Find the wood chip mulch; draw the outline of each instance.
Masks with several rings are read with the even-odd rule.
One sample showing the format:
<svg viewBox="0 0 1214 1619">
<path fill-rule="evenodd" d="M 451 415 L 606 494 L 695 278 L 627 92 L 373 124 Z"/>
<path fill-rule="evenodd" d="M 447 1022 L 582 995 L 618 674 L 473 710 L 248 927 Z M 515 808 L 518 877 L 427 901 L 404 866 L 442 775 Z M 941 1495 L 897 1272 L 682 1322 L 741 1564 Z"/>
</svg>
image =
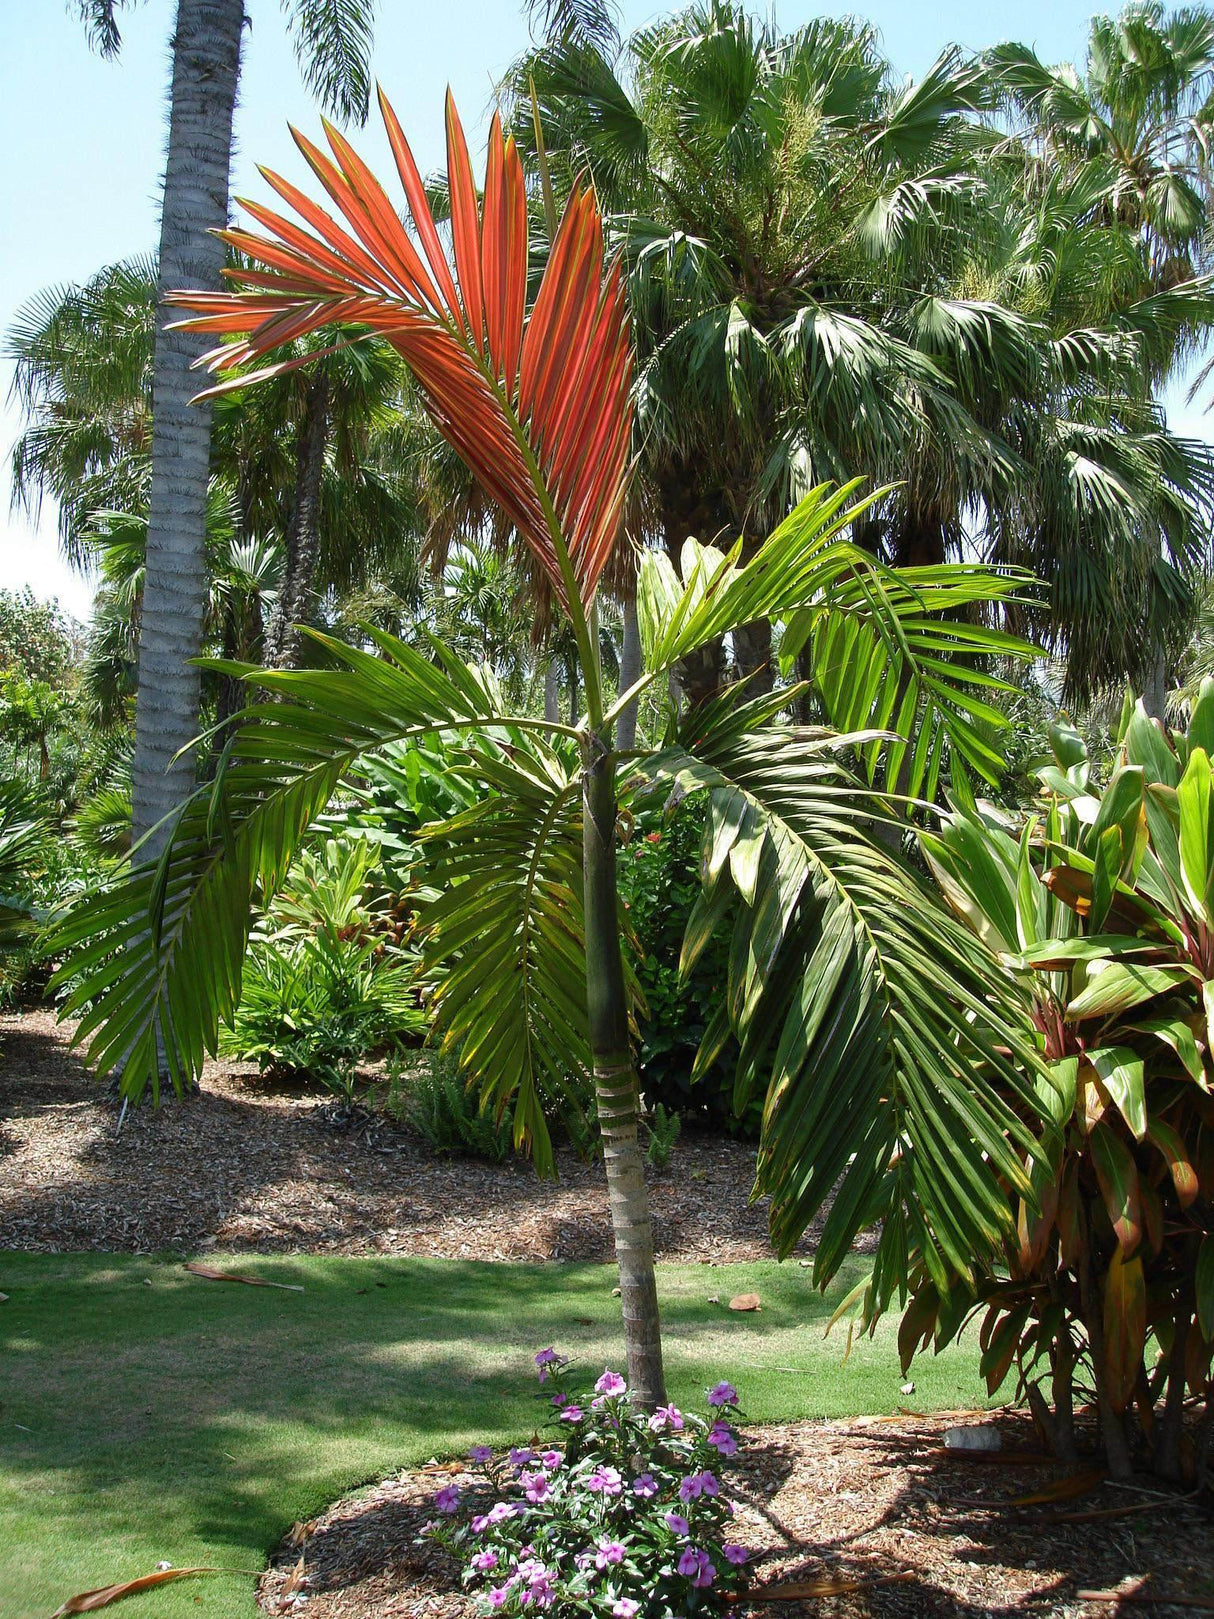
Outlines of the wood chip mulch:
<svg viewBox="0 0 1214 1619">
<path fill-rule="evenodd" d="M 334 1125 L 335 1106 L 316 1094 L 267 1086 L 250 1065 L 210 1064 L 196 1097 L 128 1111 L 118 1132 L 118 1109 L 68 1046 L 68 1031 L 46 1010 L 0 1016 L 0 1249 L 391 1254 L 502 1261 L 609 1260 L 612 1250 L 602 1166 L 561 1153 L 559 1182 L 539 1181 L 527 1165 L 435 1156 L 418 1137 L 390 1125 L 342 1130 Z M 667 1171 L 650 1175 L 657 1255 L 664 1260 L 734 1262 L 770 1257 L 765 1204 L 749 1205 L 755 1150 L 742 1142 L 688 1133 L 677 1142 Z"/>
<path fill-rule="evenodd" d="M 752 1598 L 737 1605 L 738 1619 L 868 1619 L 971 1618 L 1016 1614 L 1095 1619 L 1111 1613 L 1174 1616 L 1214 1607 L 1214 1517 L 1188 1500 L 1155 1487 L 1116 1486 L 1088 1476 L 1047 1504 L 1014 1505 L 1018 1498 L 1060 1485 L 1067 1473 L 1039 1457 L 1031 1424 L 1022 1416 L 956 1413 L 750 1427 L 728 1487 L 737 1507 L 737 1539 L 754 1550 Z M 316 1619 L 471 1619 L 475 1606 L 459 1592 L 458 1569 L 444 1552 L 417 1539 L 437 1489 L 463 1476 L 442 1463 L 393 1478 L 338 1503 L 318 1519 L 295 1526 L 260 1585 L 263 1611 Z M 1004 1447 L 995 1458 L 976 1460 L 943 1448 L 949 1426 L 976 1421 L 999 1423 Z M 779 1586 L 796 1582 L 831 1592 L 804 1599 L 779 1595 Z M 1093 1593 L 1119 1594 L 1116 1602 L 1092 1600 Z"/>
</svg>

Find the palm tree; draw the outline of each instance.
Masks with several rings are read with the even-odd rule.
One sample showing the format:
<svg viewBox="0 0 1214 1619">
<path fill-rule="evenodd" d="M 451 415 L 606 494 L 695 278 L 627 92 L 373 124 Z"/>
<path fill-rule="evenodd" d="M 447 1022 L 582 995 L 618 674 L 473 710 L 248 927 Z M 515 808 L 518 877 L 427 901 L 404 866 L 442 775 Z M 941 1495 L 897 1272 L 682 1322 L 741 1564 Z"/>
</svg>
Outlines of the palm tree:
<svg viewBox="0 0 1214 1619">
<path fill-rule="evenodd" d="M 573 189 L 529 312 L 527 194 L 518 150 L 494 119 L 481 206 L 457 114 L 448 101 L 447 128 L 454 270 L 446 259 L 406 137 L 386 101 L 382 109 L 414 226 L 407 232 L 374 176 L 335 129 L 327 152 L 303 146 L 344 222 L 340 226 L 272 174 L 266 176 L 304 223 L 257 211 L 265 236 L 242 233 L 238 244 L 257 268 L 240 291 L 180 293 L 194 330 L 221 338 L 211 365 L 240 368 L 274 354 L 284 324 L 301 336 L 351 322 L 401 355 L 435 421 L 545 578 L 576 645 L 585 708 L 574 725 L 502 713 L 497 682 L 434 639 L 424 652 L 380 631 L 366 632 L 377 652 L 316 635 L 333 662 L 324 669 L 246 672 L 250 688 L 268 695 L 243 715 L 213 786 L 195 792 L 170 830 L 163 860 L 137 864 L 71 916 L 57 935 L 92 1061 L 134 1096 L 159 1083 L 159 1048 L 175 1085 L 189 1084 L 237 1003 L 253 890 L 267 900 L 340 779 L 371 749 L 432 732 L 468 733 L 462 773 L 475 790 L 471 805 L 435 836 L 437 899 L 425 914 L 438 1022 L 491 1107 L 513 1104 L 516 1139 L 552 1167 L 540 1092 L 579 1071 L 593 1078 L 617 1253 L 630 1378 L 642 1402 L 663 1398 L 661 1341 L 615 868 L 621 777 L 662 790 L 710 792 L 709 890 L 691 928 L 698 935 L 721 914 L 726 867 L 751 920 L 738 1010 L 762 984 L 765 960 L 812 929 L 820 945 L 802 965 L 791 1036 L 782 1037 L 762 1163 L 778 1206 L 780 1247 L 829 1191 L 798 1162 L 797 1142 L 826 1136 L 843 1187 L 835 1203 L 831 1241 L 886 1213 L 898 1228 L 908 1196 L 926 1252 L 965 1268 L 1007 1228 L 1000 1176 L 1027 1190 L 1026 1169 L 1003 1135 L 1027 1149 L 1031 1135 L 987 1083 L 992 1072 L 1033 1116 L 1027 1024 L 974 942 L 929 899 L 917 877 L 865 831 L 883 813 L 837 763 L 839 748 L 879 746 L 880 738 L 772 729 L 783 699 L 734 692 L 696 710 L 660 750 L 619 760 L 612 726 L 639 688 L 606 700 L 597 629 L 596 591 L 619 533 L 630 477 L 632 355 L 621 267 L 603 268 L 603 234 L 593 192 Z M 991 650 L 981 631 L 939 616 L 1011 588 L 984 569 L 943 569 L 902 578 L 842 536 L 864 517 L 848 486 L 815 489 L 749 562 L 688 541 L 680 565 L 650 552 L 637 581 L 645 689 L 701 647 L 758 618 L 810 618 L 843 657 L 863 656 L 862 678 L 927 694 L 926 752 L 940 768 L 940 726 L 973 749 L 981 727 L 967 717 L 973 676 L 951 654 Z M 300 363 L 293 359 L 231 377 L 220 389 L 244 389 Z"/>
<path fill-rule="evenodd" d="M 188 794 L 194 762 L 182 753 L 199 729 L 199 674 L 193 660 L 200 650 L 206 599 L 205 537 L 211 430 L 210 408 L 194 406 L 191 368 L 204 350 L 196 334 L 157 325 L 152 376 L 152 435 L 146 575 L 140 633 L 140 664 L 133 773 L 136 836 L 151 834 L 151 848 L 164 838 L 164 821 Z M 178 0 L 172 44 L 170 115 L 159 254 L 160 291 L 182 286 L 218 287 L 224 250 L 213 233 L 227 225 L 230 156 L 245 14 L 243 0 Z M 366 117 L 373 0 L 316 5 L 297 0 L 287 13 L 305 80 L 326 106 L 345 117 Z M 92 39 L 107 57 L 121 48 L 116 16 L 125 0 L 77 0 Z"/>
<path fill-rule="evenodd" d="M 1123 263 L 1136 257 L 1127 226 L 1100 230 L 1078 184 L 1049 193 L 1047 164 L 989 125 L 999 81 L 986 65 L 947 50 L 917 85 L 896 82 L 866 26 L 817 20 L 786 36 L 721 0 L 710 0 L 635 34 L 620 56 L 573 35 L 534 51 L 510 75 L 517 137 L 534 146 L 535 111 L 558 189 L 587 167 L 609 209 L 608 227 L 625 251 L 638 342 L 637 445 L 658 533 L 673 552 L 687 535 L 739 535 L 751 549 L 813 481 L 857 471 L 900 486 L 872 512 L 865 541 L 891 562 L 921 566 L 972 553 L 1012 561 L 1033 552 L 1054 587 L 1069 559 L 1040 541 L 1079 534 L 1088 553 L 1108 552 L 1132 532 L 1135 553 L 1165 555 L 1161 534 L 1199 534 L 1208 516 L 1208 456 L 1143 415 L 1169 333 L 1209 321 L 1214 304 L 1201 286 L 1152 295 L 1140 274 L 1130 287 Z M 1093 617 L 1066 588 L 1055 590 L 1044 630 L 1074 649 L 1078 685 L 1103 658 L 1102 674 L 1133 672 L 1144 641 L 1141 602 L 1120 615 L 1122 639 L 1088 639 Z M 743 672 L 770 665 L 769 626 L 756 624 L 733 638 Z M 1194 553 L 1188 541 L 1171 550 L 1171 566 L 1192 578 Z M 686 675 L 694 688 L 720 679 L 719 660 Z M 1156 477 L 1158 450 L 1172 467 L 1166 487 Z M 1082 450 L 1060 447 L 1069 434 L 1086 438 Z M 1092 466 L 1101 500 L 1081 480 Z M 1120 454 L 1121 440 L 1137 432 L 1142 441 Z M 1096 289 L 1123 288 L 1115 304 Z"/>
</svg>

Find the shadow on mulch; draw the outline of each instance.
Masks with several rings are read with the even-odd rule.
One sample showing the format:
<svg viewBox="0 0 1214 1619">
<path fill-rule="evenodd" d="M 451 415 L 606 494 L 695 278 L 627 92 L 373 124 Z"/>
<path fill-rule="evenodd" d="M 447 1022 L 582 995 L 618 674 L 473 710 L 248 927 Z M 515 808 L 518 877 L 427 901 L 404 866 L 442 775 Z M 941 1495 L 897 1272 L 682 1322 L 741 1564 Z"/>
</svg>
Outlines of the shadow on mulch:
<svg viewBox="0 0 1214 1619">
<path fill-rule="evenodd" d="M 1169 1594 L 1214 1605 L 1214 1515 L 1190 1500 L 1157 1488 L 1095 1483 L 1073 1499 L 1040 1505 L 1015 1504 L 1068 1474 L 1039 1456 L 1026 1418 L 999 1416 L 1005 1446 L 996 1459 L 980 1461 L 944 1450 L 944 1430 L 977 1414 L 955 1414 L 801 1424 L 747 1429 L 746 1445 L 727 1481 L 737 1509 L 737 1538 L 754 1550 L 751 1594 L 733 1608 L 741 1619 L 770 1615 L 840 1619 L 968 1619 L 1007 1614 L 1062 1616 L 1192 1612 L 1167 1601 Z M 476 1607 L 459 1592 L 458 1566 L 446 1554 L 418 1538 L 438 1488 L 452 1481 L 476 1484 L 448 1464 L 401 1475 L 350 1497 L 308 1524 L 296 1525 L 263 1580 L 259 1600 L 268 1614 L 291 1613 L 304 1595 L 309 1619 L 469 1619 Z M 1121 1591 L 1120 1602 L 1095 1603 L 1080 1593 Z M 778 1598 L 779 1586 L 810 1586 L 799 1597 Z"/>
</svg>

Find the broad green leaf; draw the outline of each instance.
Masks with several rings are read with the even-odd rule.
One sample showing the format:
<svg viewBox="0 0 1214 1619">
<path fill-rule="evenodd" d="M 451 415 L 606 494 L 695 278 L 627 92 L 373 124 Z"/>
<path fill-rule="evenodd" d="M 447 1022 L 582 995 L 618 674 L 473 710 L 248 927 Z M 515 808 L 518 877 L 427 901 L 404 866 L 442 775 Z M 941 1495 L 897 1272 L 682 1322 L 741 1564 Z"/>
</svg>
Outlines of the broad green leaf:
<svg viewBox="0 0 1214 1619">
<path fill-rule="evenodd" d="M 1139 1031 L 1153 1034 L 1173 1050 L 1190 1076 L 1205 1088 L 1209 1088 L 1203 1062 L 1191 1025 L 1182 1018 L 1168 1018 L 1146 1019 L 1135 1024 L 1130 1032 Z"/>
<path fill-rule="evenodd" d="M 1180 835 L 1180 863 L 1185 894 L 1196 915 L 1208 925 L 1214 925 L 1214 914 L 1211 910 L 1211 898 L 1214 891 L 1214 835 L 1210 758 L 1202 748 L 1193 748 L 1177 791 Z"/>
<path fill-rule="evenodd" d="M 1144 1062 L 1131 1048 L 1123 1046 L 1090 1049 L 1086 1054 L 1130 1129 L 1136 1140 L 1143 1140 L 1147 1127 Z"/>
<path fill-rule="evenodd" d="M 1199 1190 L 1198 1176 L 1184 1139 L 1174 1127 L 1153 1114 L 1147 1126 L 1147 1137 L 1165 1159 L 1182 1209 L 1188 1209 L 1197 1198 Z"/>
<path fill-rule="evenodd" d="M 1048 726 L 1048 736 L 1051 749 L 1058 764 L 1064 770 L 1069 770 L 1087 762 L 1086 744 L 1077 729 L 1065 718 L 1060 717 Z"/>
<path fill-rule="evenodd" d="M 1153 967 L 1121 961 L 1111 961 L 1101 967 L 1099 963 L 1091 963 L 1087 985 L 1083 991 L 1071 1001 L 1066 1010 L 1068 1018 L 1081 1021 L 1092 1017 L 1108 1017 L 1142 1003 L 1192 980 L 1192 975 L 1187 969 L 1179 967 Z"/>
<path fill-rule="evenodd" d="M 1096 1124 L 1089 1135 L 1089 1143 L 1100 1189 L 1122 1253 L 1128 1255 L 1133 1253 L 1141 1241 L 1142 1229 L 1138 1176 L 1132 1155 L 1111 1126 L 1102 1121 Z"/>
</svg>

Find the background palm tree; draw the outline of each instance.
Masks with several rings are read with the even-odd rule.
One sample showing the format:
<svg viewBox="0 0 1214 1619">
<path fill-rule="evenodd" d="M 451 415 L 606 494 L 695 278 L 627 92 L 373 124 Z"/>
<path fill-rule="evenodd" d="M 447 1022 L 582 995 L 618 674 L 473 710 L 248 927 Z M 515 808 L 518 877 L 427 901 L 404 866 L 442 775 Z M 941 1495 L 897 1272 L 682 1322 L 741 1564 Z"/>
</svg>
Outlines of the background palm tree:
<svg viewBox="0 0 1214 1619">
<path fill-rule="evenodd" d="M 587 166 L 609 208 L 608 224 L 625 251 L 638 344 L 637 439 L 655 532 L 673 550 L 686 534 L 762 536 L 815 478 L 862 472 L 900 486 L 872 515 L 864 541 L 892 562 L 923 565 L 969 554 L 1036 565 L 1053 590 L 1032 626 L 1069 651 L 1076 693 L 1098 678 L 1138 673 L 1149 620 L 1181 617 L 1209 521 L 1209 450 L 1169 436 L 1151 397 L 1180 334 L 1204 331 L 1214 310 L 1204 283 L 1156 287 L 1146 272 L 1149 251 L 1129 221 L 1107 221 L 1089 177 L 1065 175 L 1025 137 L 995 127 L 996 96 L 1007 87 L 991 65 L 947 50 L 916 85 L 896 80 L 867 26 L 818 20 L 789 35 L 715 0 L 641 30 L 618 53 L 573 31 L 545 44 L 515 67 L 508 82 L 518 139 L 535 147 L 532 92 L 557 189 Z M 756 624 L 733 638 L 741 671 L 770 669 L 770 631 Z M 1096 581 L 1112 591 L 1118 635 L 1098 630 L 1089 599 Z M 719 660 L 687 678 L 710 687 L 720 678 Z M 1119 575 L 1114 556 L 1137 559 Z"/>
<path fill-rule="evenodd" d="M 152 377 L 152 442 L 146 575 L 140 633 L 140 665 L 133 774 L 136 837 L 152 832 L 187 796 L 194 762 L 182 753 L 199 729 L 199 674 L 192 660 L 200 651 L 206 602 L 206 513 L 210 462 L 211 408 L 190 404 L 196 390 L 190 368 L 205 348 L 196 334 L 157 325 Z M 160 287 L 219 287 L 224 249 L 213 233 L 227 225 L 230 156 L 245 14 L 243 0 L 178 0 L 173 36 L 170 117 L 159 256 Z M 296 0 L 286 11 L 305 80 L 324 105 L 344 117 L 366 118 L 373 0 Z M 91 39 L 105 55 L 115 55 L 121 46 L 117 17 L 125 0 L 78 0 Z"/>
</svg>

